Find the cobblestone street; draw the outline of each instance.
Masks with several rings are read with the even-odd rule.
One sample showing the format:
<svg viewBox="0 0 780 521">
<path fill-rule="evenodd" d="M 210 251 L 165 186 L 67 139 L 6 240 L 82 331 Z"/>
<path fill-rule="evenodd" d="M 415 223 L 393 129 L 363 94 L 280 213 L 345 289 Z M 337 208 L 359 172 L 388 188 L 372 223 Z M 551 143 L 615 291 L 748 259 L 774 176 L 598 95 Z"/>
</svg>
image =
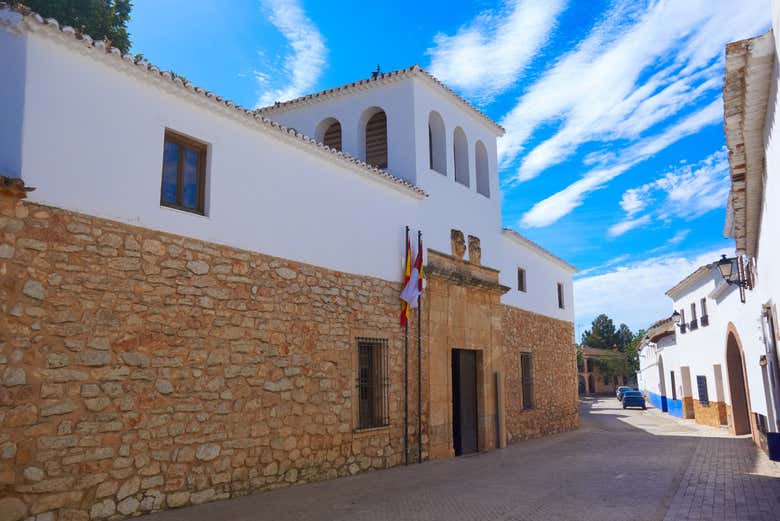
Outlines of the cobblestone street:
<svg viewBox="0 0 780 521">
<path fill-rule="evenodd" d="M 600 521 L 769 520 L 780 519 L 780 465 L 771 462 L 745 437 L 731 438 L 724 431 L 673 418 L 656 411 L 623 410 L 613 397 L 582 401 L 580 430 L 517 444 L 506 449 L 463 458 L 441 460 L 360 475 L 353 477 L 298 486 L 241 498 L 149 515 L 145 521 L 268 520 L 280 521 L 321 519 L 344 520 L 555 520 Z"/>
</svg>

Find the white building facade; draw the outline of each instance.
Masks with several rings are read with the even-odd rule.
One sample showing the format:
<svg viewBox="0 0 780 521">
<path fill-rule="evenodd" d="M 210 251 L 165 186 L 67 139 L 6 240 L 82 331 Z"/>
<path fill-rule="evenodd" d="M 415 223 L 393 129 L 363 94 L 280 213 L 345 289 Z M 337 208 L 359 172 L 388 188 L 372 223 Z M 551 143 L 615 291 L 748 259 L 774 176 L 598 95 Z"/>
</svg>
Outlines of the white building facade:
<svg viewBox="0 0 780 521">
<path fill-rule="evenodd" d="M 777 139 L 779 80 L 777 27 L 780 22 L 780 6 L 773 1 L 772 20 L 774 29 L 761 36 L 729 44 L 726 49 L 726 73 L 724 91 L 725 132 L 729 153 L 731 181 L 725 234 L 735 240 L 735 257 L 730 261 L 731 283 L 724 281 L 717 259 L 689 275 L 666 294 L 673 300 L 672 311 L 680 314 L 680 325 L 674 328 L 674 342 L 661 349 L 650 349 L 654 342 L 646 338 L 642 352 L 641 380 L 652 401 L 672 413 L 708 424 L 726 426 L 735 434 L 751 433 L 756 443 L 766 447 L 767 438 L 780 431 L 780 367 L 778 363 L 778 301 L 780 297 L 780 241 L 776 239 L 780 215 L 780 146 Z"/>
<path fill-rule="evenodd" d="M 0 3 L 0 422 L 0 485 L 19 512 L 111 519 L 413 462 L 499 448 L 524 439 L 577 428 L 578 416 L 574 338 L 573 266 L 502 224 L 496 141 L 504 130 L 417 65 L 258 110 L 245 109 L 52 20 Z M 399 325 L 407 230 L 414 251 L 421 232 L 426 282 L 421 305 L 408 315 L 408 330 Z"/>
</svg>

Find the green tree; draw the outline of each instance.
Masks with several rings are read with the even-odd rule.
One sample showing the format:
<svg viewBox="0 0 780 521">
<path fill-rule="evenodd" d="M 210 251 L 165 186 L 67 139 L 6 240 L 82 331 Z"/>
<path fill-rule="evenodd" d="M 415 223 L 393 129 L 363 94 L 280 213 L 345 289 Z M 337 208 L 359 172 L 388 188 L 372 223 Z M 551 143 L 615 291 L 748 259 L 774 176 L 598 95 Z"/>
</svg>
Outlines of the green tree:
<svg viewBox="0 0 780 521">
<path fill-rule="evenodd" d="M 639 361 L 638 348 L 646 332 L 644 329 L 640 329 L 633 337 L 633 338 L 624 349 L 624 354 L 627 360 L 629 368 L 632 374 L 634 374 L 639 371 Z"/>
<path fill-rule="evenodd" d="M 622 323 L 621 324 L 615 336 L 615 343 L 619 351 L 624 351 L 627 346 L 634 340 L 634 335 L 626 324 Z"/>
<path fill-rule="evenodd" d="M 131 45 L 127 25 L 132 7 L 132 0 L 23 0 L 23 4 L 44 17 L 57 19 L 61 26 L 69 25 L 97 40 L 106 39 L 110 41 L 112 45 L 124 53 L 128 52 Z"/>
<path fill-rule="evenodd" d="M 611 348 L 617 344 L 616 329 L 612 320 L 606 314 L 599 314 L 593 321 L 590 329 L 583 332 L 582 337 L 581 344 L 589 347 L 605 349 Z"/>
</svg>

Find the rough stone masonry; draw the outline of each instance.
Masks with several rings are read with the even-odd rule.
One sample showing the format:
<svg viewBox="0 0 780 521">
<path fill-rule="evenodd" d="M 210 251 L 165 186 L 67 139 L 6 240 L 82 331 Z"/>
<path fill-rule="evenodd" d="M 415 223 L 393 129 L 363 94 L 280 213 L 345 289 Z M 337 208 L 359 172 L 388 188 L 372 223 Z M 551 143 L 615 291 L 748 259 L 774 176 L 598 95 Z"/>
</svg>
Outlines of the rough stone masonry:
<svg viewBox="0 0 780 521">
<path fill-rule="evenodd" d="M 400 283 L 347 274 L 29 203 L 14 194 L 0 192 L 0 461 L 0 521 L 34 518 L 40 521 L 110 519 L 247 494 L 253 491 L 341 476 L 400 464 L 403 456 L 403 337 L 398 324 Z M 507 391 L 511 440 L 577 427 L 574 352 L 570 342 L 572 325 L 525 312 L 506 312 L 499 320 L 513 319 L 532 345 L 540 367 L 540 411 L 517 411 Z M 355 337 L 387 338 L 389 349 L 389 428 L 355 432 Z M 410 400 L 410 435 L 416 444 L 416 408 L 414 399 Z M 508 389 L 512 389 L 517 360 L 507 360 Z M 429 452 L 424 416 L 422 441 L 424 458 Z M 411 396 L 416 396 L 415 379 L 411 378 Z M 413 349 L 409 366 L 417 367 Z"/>
</svg>

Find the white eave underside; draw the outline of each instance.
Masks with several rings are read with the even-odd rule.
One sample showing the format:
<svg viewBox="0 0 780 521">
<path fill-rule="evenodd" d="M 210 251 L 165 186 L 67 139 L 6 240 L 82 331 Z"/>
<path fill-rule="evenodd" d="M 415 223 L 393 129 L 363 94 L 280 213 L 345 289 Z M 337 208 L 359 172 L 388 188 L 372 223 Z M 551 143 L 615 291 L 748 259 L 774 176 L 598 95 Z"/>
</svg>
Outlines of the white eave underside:
<svg viewBox="0 0 780 521">
<path fill-rule="evenodd" d="M 724 113 L 726 141 L 728 146 L 731 179 L 725 235 L 735 240 L 737 253 L 755 257 L 757 253 L 757 245 L 763 198 L 765 134 L 766 115 L 771 86 L 774 76 L 775 53 L 772 30 L 760 36 L 728 44 L 726 48 L 726 72 L 723 90 Z"/>
<path fill-rule="evenodd" d="M 574 266 L 517 232 L 508 228 L 503 228 L 502 233 L 505 236 L 526 247 L 563 268 L 572 273 L 577 273 L 579 270 Z"/>
</svg>

